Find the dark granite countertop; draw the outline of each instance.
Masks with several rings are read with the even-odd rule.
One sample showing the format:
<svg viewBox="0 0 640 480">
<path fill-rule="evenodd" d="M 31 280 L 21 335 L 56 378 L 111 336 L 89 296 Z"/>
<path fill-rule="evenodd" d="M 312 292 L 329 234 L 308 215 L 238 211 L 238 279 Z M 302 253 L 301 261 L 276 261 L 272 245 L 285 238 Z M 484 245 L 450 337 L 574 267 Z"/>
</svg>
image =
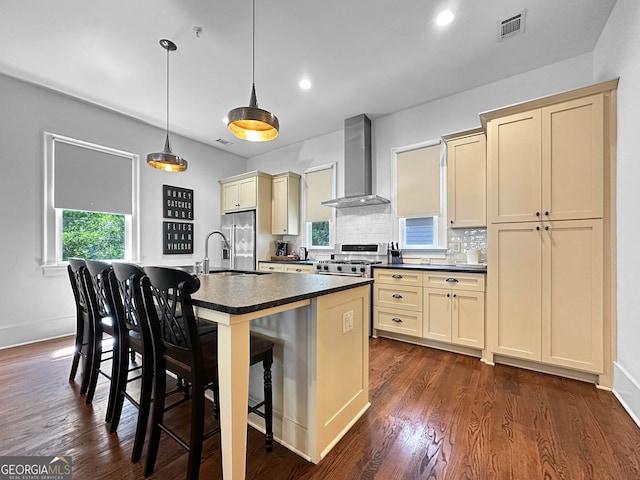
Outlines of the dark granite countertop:
<svg viewBox="0 0 640 480">
<path fill-rule="evenodd" d="M 451 265 L 423 264 L 376 264 L 371 266 L 374 268 L 385 268 L 413 270 L 434 271 L 449 271 L 454 272 L 477 273 L 481 273 L 485 274 L 487 271 L 487 266 L 479 263 L 479 267 L 463 265 L 465 264 Z"/>
<path fill-rule="evenodd" d="M 313 275 L 298 275 L 286 273 L 268 273 L 248 272 L 244 274 L 233 275 L 226 272 L 219 272 L 206 275 L 198 274 L 201 284 L 200 289 L 192 295 L 194 305 L 231 314 L 244 314 L 337 292 L 373 283 L 373 279 L 369 278 L 337 276 Z"/>
</svg>

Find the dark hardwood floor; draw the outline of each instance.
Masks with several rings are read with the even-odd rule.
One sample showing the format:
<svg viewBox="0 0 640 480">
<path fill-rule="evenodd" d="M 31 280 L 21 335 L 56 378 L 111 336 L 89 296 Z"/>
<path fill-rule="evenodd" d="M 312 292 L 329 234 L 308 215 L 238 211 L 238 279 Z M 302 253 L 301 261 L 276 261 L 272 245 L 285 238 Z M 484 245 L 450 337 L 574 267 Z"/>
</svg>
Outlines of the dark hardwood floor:
<svg viewBox="0 0 640 480">
<path fill-rule="evenodd" d="M 418 480 L 553 479 L 640 479 L 640 430 L 610 392 L 597 390 L 593 385 L 505 366 L 488 367 L 474 358 L 383 339 L 370 340 L 370 409 L 319 465 L 312 465 L 276 443 L 273 453 L 265 453 L 263 434 L 249 428 L 247 479 L 339 479 Z M 79 383 L 68 383 L 72 337 L 68 337 L 0 351 L 0 455 L 72 455 L 74 479 L 143 479 L 142 463 L 131 464 L 130 457 L 137 411 L 126 402 L 118 434 L 109 435 L 104 419 L 108 381 L 101 378 L 92 407 L 78 394 Z M 187 454 L 164 435 L 153 479 L 184 479 Z M 206 441 L 200 479 L 217 479 L 221 477 L 218 436 Z M 177 424 L 185 420 L 188 406 L 171 412 Z"/>
</svg>

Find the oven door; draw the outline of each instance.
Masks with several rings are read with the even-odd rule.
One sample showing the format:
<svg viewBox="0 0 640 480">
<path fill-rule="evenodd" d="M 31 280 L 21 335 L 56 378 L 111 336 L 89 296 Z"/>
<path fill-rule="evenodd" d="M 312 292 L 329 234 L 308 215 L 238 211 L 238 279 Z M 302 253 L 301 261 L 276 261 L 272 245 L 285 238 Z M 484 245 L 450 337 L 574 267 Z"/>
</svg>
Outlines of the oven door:
<svg viewBox="0 0 640 480">
<path fill-rule="evenodd" d="M 317 271 L 316 274 L 323 275 L 342 276 L 357 277 L 361 277 L 364 275 L 360 273 L 339 272 L 337 272 Z"/>
</svg>

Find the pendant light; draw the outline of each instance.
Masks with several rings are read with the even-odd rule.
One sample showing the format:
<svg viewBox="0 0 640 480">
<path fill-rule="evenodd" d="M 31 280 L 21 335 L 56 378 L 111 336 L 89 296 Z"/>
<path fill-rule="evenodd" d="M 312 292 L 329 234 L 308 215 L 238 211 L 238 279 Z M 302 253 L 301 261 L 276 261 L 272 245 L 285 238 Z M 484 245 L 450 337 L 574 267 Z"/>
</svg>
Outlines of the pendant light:
<svg viewBox="0 0 640 480">
<path fill-rule="evenodd" d="M 249 105 L 248 107 L 239 107 L 232 110 L 228 113 L 228 129 L 237 137 L 241 139 L 255 142 L 270 141 L 277 137 L 279 128 L 279 122 L 276 116 L 268 111 L 258 108 L 257 99 L 255 91 L 255 0 L 253 0 L 253 18 L 252 35 L 253 39 L 252 50 L 252 87 Z"/>
<path fill-rule="evenodd" d="M 167 58 L 166 63 L 167 67 L 166 84 L 166 138 L 163 152 L 151 153 L 147 155 L 147 165 L 157 169 L 172 172 L 181 172 L 186 170 L 188 165 L 187 161 L 183 158 L 174 154 L 171 150 L 169 138 L 169 52 L 177 49 L 177 45 L 170 40 L 165 39 L 161 39 L 159 43 L 167 51 Z"/>
</svg>

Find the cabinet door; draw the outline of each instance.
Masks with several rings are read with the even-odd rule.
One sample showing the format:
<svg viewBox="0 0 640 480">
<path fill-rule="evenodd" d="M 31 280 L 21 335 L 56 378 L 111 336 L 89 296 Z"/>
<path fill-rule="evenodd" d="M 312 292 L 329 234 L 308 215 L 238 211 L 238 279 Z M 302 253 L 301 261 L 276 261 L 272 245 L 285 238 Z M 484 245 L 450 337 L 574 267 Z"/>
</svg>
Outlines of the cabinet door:
<svg viewBox="0 0 640 480">
<path fill-rule="evenodd" d="M 459 290 L 452 290 L 452 297 L 451 328 L 451 339 L 452 343 L 481 349 L 484 348 L 484 328 L 485 324 L 484 320 L 485 316 L 484 292 L 479 292 Z"/>
<path fill-rule="evenodd" d="M 539 109 L 533 111 L 512 115 L 489 121 L 487 128 L 487 158 L 488 188 L 488 211 L 490 223 L 534 221 L 540 218 L 541 208 L 541 114 Z"/>
<path fill-rule="evenodd" d="M 447 178 L 448 190 L 447 213 L 449 225 L 451 228 L 486 226 L 486 142 L 484 134 L 480 134 L 453 140 L 447 143 Z"/>
<path fill-rule="evenodd" d="M 537 361 L 541 361 L 541 309 L 542 295 L 541 274 L 542 266 L 541 237 L 542 233 L 540 221 L 533 223 L 497 224 L 489 226 L 487 243 L 488 249 L 487 296 L 487 330 L 491 350 L 495 353 Z"/>
<path fill-rule="evenodd" d="M 230 182 L 221 185 L 222 191 L 222 203 L 221 207 L 223 212 L 233 211 L 239 208 L 239 202 L 238 204 L 239 194 L 239 182 Z"/>
<path fill-rule="evenodd" d="M 542 108 L 542 171 L 543 219 L 558 220 L 596 218 L 603 218 L 604 123 L 603 112 L 603 95 L 597 95 Z"/>
<path fill-rule="evenodd" d="M 451 342 L 451 291 L 442 289 L 424 288 L 423 309 L 423 337 L 435 340 L 447 342 Z"/>
<path fill-rule="evenodd" d="M 273 178 L 272 189 L 272 234 L 287 234 L 288 204 L 288 178 L 286 177 Z"/>
<path fill-rule="evenodd" d="M 543 233 L 543 259 L 542 362 L 598 373 L 603 372 L 603 239 L 602 220 L 578 220 L 574 221 L 544 222 Z"/>
<path fill-rule="evenodd" d="M 240 209 L 256 208 L 257 204 L 257 179 L 258 178 L 254 177 L 243 179 L 238 181 L 238 205 Z"/>
</svg>

